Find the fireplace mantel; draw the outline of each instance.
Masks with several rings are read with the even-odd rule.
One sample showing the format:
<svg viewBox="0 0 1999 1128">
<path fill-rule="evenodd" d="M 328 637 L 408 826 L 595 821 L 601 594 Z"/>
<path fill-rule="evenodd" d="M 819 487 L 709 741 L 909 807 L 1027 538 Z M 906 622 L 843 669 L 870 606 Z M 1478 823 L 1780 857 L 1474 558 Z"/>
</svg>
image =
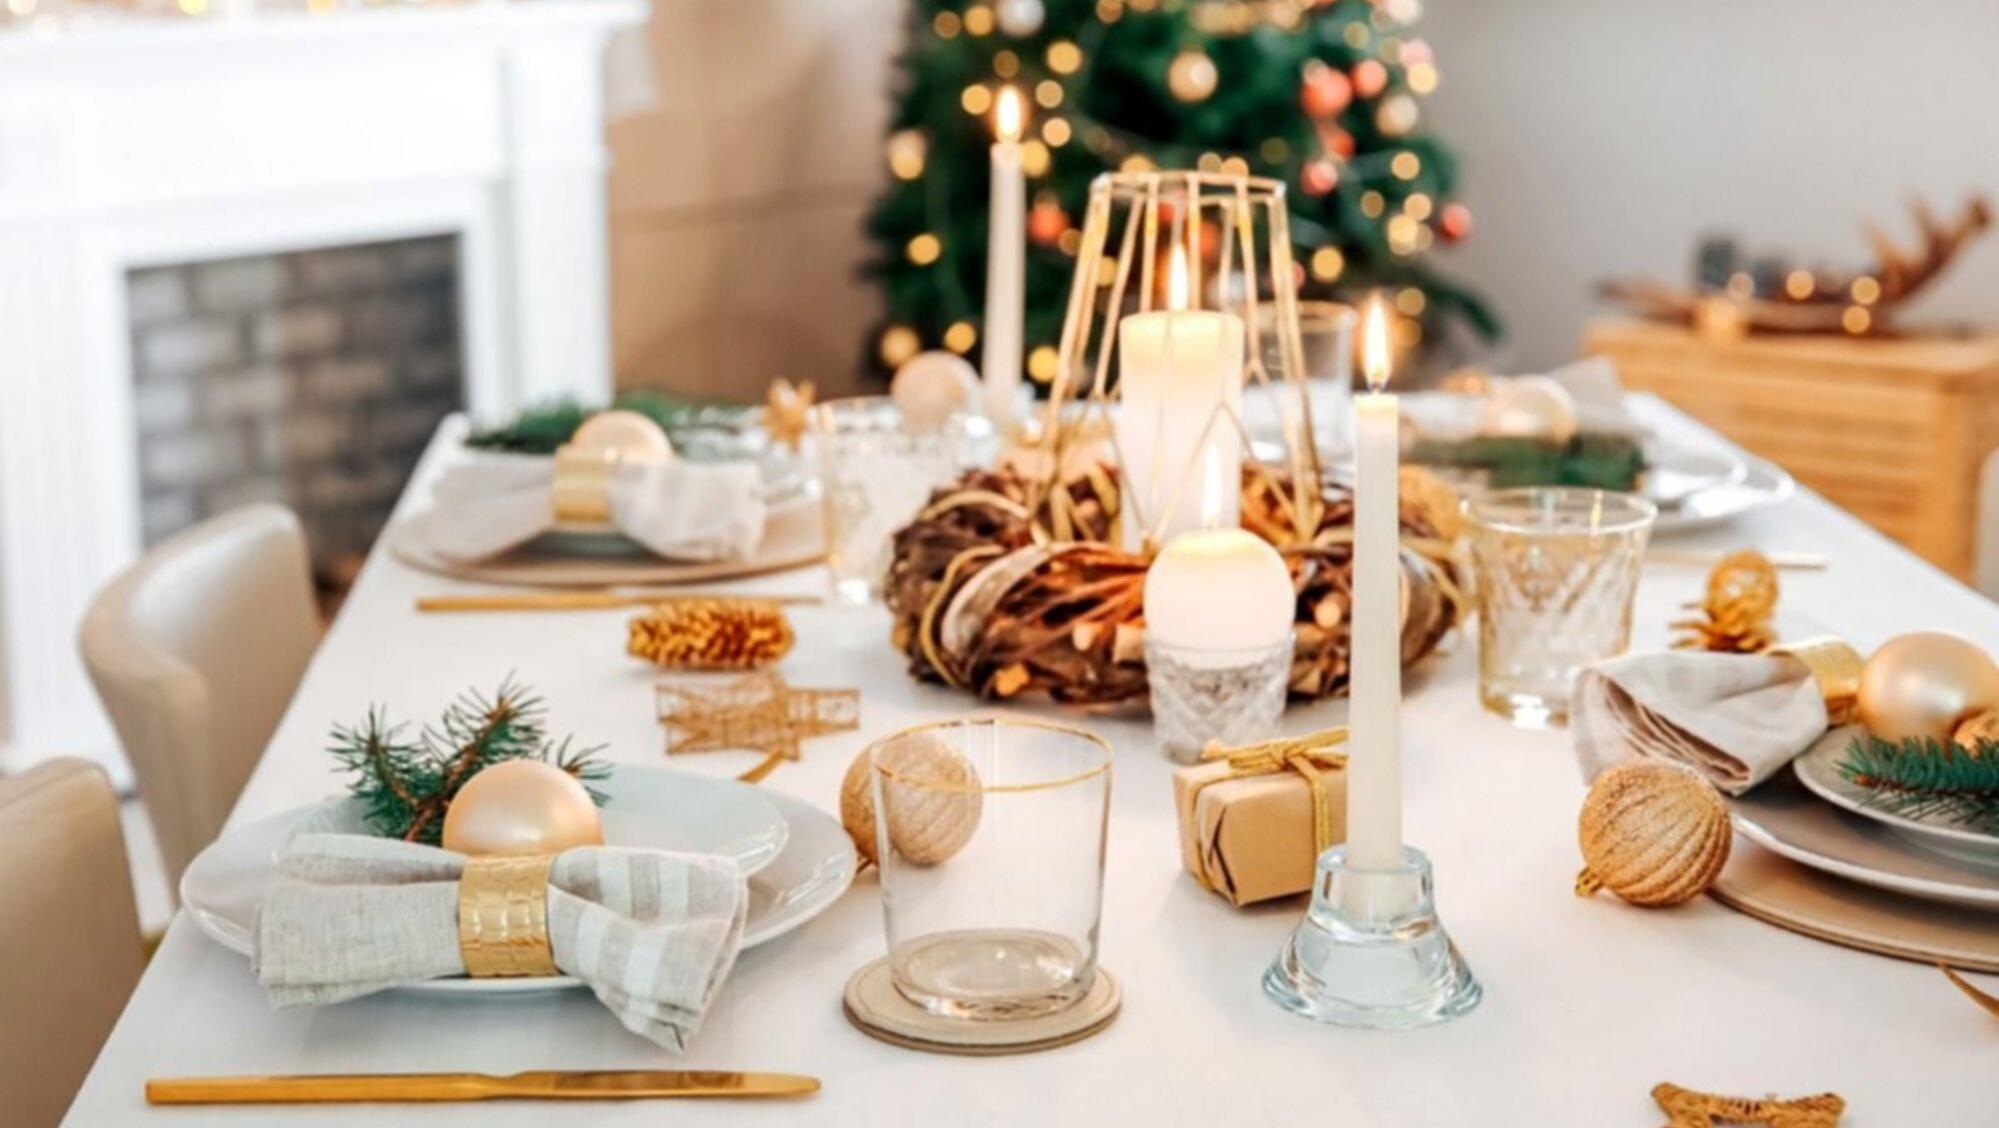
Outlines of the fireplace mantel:
<svg viewBox="0 0 1999 1128">
<path fill-rule="evenodd" d="M 603 62 L 609 36 L 646 18 L 646 0 L 480 0 L 476 2 L 189 19 L 83 18 L 54 29 L 28 22 L 0 26 L 0 740 L 0 765 L 12 768 L 50 754 L 89 754 L 115 767 L 121 762 L 75 653 L 74 633 L 93 590 L 141 548 L 125 273 L 139 267 L 448 233 L 459 236 L 466 403 L 476 416 L 494 417 L 551 397 L 605 398 L 611 387 L 604 207 Z"/>
</svg>

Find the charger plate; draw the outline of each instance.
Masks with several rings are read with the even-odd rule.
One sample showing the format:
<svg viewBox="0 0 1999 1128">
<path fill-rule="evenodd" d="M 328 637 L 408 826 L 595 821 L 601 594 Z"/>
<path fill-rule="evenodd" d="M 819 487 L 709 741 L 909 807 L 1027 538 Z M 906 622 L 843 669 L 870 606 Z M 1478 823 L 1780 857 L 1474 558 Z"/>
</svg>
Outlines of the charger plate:
<svg viewBox="0 0 1999 1128">
<path fill-rule="evenodd" d="M 1833 877 L 1789 861 L 1738 834 L 1729 862 L 1710 893 L 1715 899 L 1750 916 L 1820 940 L 1883 955 L 1977 971 L 1999 973 L 1999 913 L 1909 898 Z"/>
<path fill-rule="evenodd" d="M 823 507 L 815 496 L 774 509 L 767 522 L 764 537 L 755 552 L 744 559 L 696 562 L 668 560 L 642 552 L 604 552 L 600 546 L 578 545 L 576 533 L 553 533 L 494 558 L 475 562 L 453 561 L 439 554 L 429 541 L 427 510 L 399 519 L 384 536 L 395 557 L 414 568 L 453 578 L 494 584 L 547 587 L 649 585 L 702 582 L 753 576 L 811 565 L 824 558 Z"/>
<path fill-rule="evenodd" d="M 895 988 L 886 957 L 865 964 L 849 979 L 844 992 L 844 1012 L 849 1022 L 862 1032 L 881 1041 L 918 1051 L 965 1056 L 991 1056 L 1028 1053 L 1060 1047 L 1089 1038 L 1109 1026 L 1121 1010 L 1122 990 L 1116 979 L 1099 966 L 1091 989 L 1072 1006 L 1053 1014 L 1011 1021 L 975 1021 L 937 1016 L 904 998 Z"/>
</svg>

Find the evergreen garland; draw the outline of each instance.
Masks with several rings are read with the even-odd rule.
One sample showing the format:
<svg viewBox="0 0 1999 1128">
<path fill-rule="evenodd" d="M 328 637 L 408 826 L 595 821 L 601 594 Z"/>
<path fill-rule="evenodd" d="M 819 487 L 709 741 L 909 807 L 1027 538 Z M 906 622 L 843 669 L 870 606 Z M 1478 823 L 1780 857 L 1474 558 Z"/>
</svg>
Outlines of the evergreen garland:
<svg viewBox="0 0 1999 1128">
<path fill-rule="evenodd" d="M 1869 805 L 1913 820 L 1938 816 L 1981 833 L 1999 835 L 1999 744 L 1980 739 L 1975 750 L 1930 738 L 1911 738 L 1898 744 L 1869 735 L 1855 738 L 1837 769 L 1844 779 L 1869 792 Z"/>
<path fill-rule="evenodd" d="M 509 424 L 475 432 L 466 441 L 469 447 L 532 454 L 552 454 L 570 439 L 581 424 L 600 409 L 586 408 L 572 401 L 564 401 L 527 410 Z M 741 426 L 749 417 L 750 409 L 739 406 L 689 400 L 650 390 L 632 390 L 619 393 L 611 402 L 611 409 L 630 410 L 651 418 L 672 438 L 677 433 L 696 428 L 731 428 Z"/>
<path fill-rule="evenodd" d="M 1641 444 L 1631 437 L 1613 434 L 1578 434 L 1565 443 L 1521 436 L 1478 436 L 1460 440 L 1420 440 L 1412 446 L 1411 460 L 1424 465 L 1486 471 L 1490 487 L 1497 489 L 1533 486 L 1571 486 L 1629 492 L 1635 489 L 1646 464 Z"/>
<path fill-rule="evenodd" d="M 595 757 L 602 746 L 573 749 L 568 738 L 552 743 L 545 734 L 542 702 L 509 678 L 489 696 L 468 690 L 446 708 L 435 726 L 427 726 L 414 736 L 406 735 L 406 725 L 390 723 L 384 710 L 377 705 L 358 726 L 334 726 L 330 752 L 349 775 L 349 793 L 363 804 L 368 827 L 384 836 L 431 845 L 439 844 L 445 812 L 461 787 L 482 769 L 510 759 L 536 759 L 549 762 L 585 782 L 606 779 L 610 767 Z M 606 796 L 590 788 L 592 799 L 601 805 Z"/>
</svg>

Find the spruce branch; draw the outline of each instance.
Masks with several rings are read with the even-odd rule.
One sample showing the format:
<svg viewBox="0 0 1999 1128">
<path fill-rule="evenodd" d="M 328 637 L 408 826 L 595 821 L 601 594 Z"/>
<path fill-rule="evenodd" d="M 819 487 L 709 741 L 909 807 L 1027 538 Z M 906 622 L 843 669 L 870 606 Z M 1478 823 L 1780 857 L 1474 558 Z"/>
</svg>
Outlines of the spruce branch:
<svg viewBox="0 0 1999 1128">
<path fill-rule="evenodd" d="M 373 706 L 359 726 L 334 726 L 329 751 L 349 778 L 349 793 L 362 804 L 367 825 L 381 835 L 434 845 L 439 842 L 445 813 L 460 789 L 480 770 L 510 759 L 536 759 L 549 762 L 587 784 L 607 778 L 610 766 L 597 758 L 602 746 L 575 747 L 569 737 L 553 743 L 545 733 L 542 701 L 509 678 L 488 696 L 468 690 L 451 702 L 436 721 L 410 740 L 403 725 L 390 723 L 383 708 Z M 601 805 L 607 796 L 590 787 L 591 799 Z"/>
<path fill-rule="evenodd" d="M 1868 792 L 1868 805 L 1907 818 L 1939 817 L 1978 832 L 1999 835 L 1999 743 L 1980 739 L 1975 749 L 1931 738 L 1913 738 L 1897 743 L 1869 735 L 1855 738 L 1837 769 L 1843 778 Z"/>
</svg>

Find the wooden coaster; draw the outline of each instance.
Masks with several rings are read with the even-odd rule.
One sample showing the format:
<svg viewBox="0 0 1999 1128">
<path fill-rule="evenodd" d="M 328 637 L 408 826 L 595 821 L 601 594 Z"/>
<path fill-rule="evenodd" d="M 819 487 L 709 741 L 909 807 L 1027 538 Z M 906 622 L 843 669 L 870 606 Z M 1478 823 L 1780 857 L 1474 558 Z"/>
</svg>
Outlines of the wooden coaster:
<svg viewBox="0 0 1999 1128">
<path fill-rule="evenodd" d="M 1121 1010 L 1122 988 L 1109 973 L 1099 966 L 1092 989 L 1074 1005 L 1053 1014 L 1018 1020 L 978 1021 L 937 1016 L 905 999 L 894 986 L 886 957 L 863 966 L 846 982 L 843 1011 L 852 1025 L 869 1036 L 905 1048 L 934 1053 L 981 1056 L 1032 1053 L 1084 1040 L 1106 1028 Z"/>
<path fill-rule="evenodd" d="M 1820 940 L 1893 957 L 1986 972 L 1999 972 L 1999 913 L 1916 899 L 1850 882 L 1800 866 L 1737 836 L 1728 866 L 1709 892 L 1715 899 L 1747 915 Z"/>
</svg>

